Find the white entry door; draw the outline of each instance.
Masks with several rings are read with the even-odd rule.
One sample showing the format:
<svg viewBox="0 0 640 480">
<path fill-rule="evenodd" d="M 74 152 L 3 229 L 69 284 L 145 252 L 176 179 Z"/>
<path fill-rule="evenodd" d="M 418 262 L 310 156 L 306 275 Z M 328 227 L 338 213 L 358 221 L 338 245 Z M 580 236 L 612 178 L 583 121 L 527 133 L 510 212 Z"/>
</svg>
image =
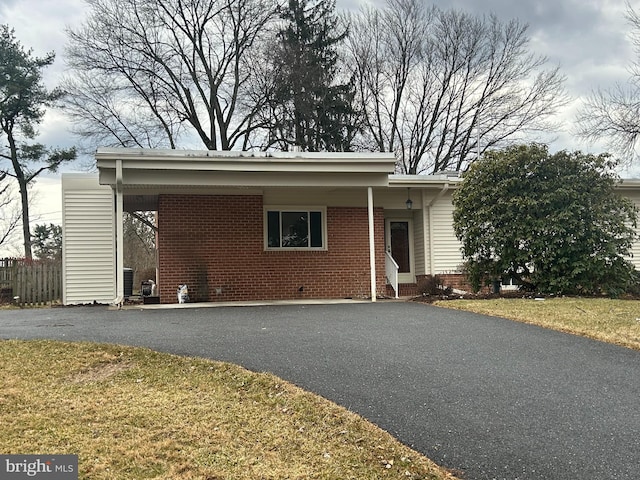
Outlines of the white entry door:
<svg viewBox="0 0 640 480">
<path fill-rule="evenodd" d="M 412 224 L 410 219 L 386 219 L 386 240 L 387 250 L 392 256 L 399 267 L 399 283 L 414 283 L 415 279 L 413 267 L 413 231 Z"/>
</svg>

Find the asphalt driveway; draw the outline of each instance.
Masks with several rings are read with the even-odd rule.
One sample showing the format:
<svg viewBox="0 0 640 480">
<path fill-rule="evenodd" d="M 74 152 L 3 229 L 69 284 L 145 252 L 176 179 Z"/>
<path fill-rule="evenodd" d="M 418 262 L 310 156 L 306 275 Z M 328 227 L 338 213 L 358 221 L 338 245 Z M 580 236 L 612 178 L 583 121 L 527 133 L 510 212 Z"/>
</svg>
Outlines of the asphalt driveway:
<svg viewBox="0 0 640 480">
<path fill-rule="evenodd" d="M 233 362 L 257 371 L 268 371 L 330 399 L 366 417 L 439 464 L 462 472 L 465 479 L 534 479 L 573 480 L 636 479 L 640 477 L 640 352 L 505 320 L 414 303 L 381 302 L 357 304 L 203 308 L 175 310 L 134 310 L 110 311 L 103 307 L 78 307 L 0 312 L 0 338 L 86 340 L 144 346 L 166 352 Z"/>
</svg>

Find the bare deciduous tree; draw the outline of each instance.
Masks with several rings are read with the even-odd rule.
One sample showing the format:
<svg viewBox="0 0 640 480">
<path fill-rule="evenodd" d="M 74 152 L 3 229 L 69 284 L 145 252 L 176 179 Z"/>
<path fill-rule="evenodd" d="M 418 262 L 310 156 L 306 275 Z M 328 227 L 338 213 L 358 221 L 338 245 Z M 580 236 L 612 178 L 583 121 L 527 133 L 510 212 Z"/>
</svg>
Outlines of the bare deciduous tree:
<svg viewBox="0 0 640 480">
<path fill-rule="evenodd" d="M 256 111 L 262 106 L 245 92 L 251 69 L 252 54 L 263 37 L 269 34 L 271 21 L 276 17 L 276 0 L 97 0 L 87 0 L 91 12 L 82 27 L 68 31 L 69 43 L 67 54 L 72 72 L 65 81 L 65 88 L 70 95 L 66 108 L 76 125 L 76 132 L 93 144 L 128 146 L 177 148 L 180 139 L 201 144 L 206 148 L 228 150 L 234 147 L 246 148 L 248 135 L 257 126 L 252 122 Z"/>
<path fill-rule="evenodd" d="M 617 84 L 609 89 L 596 89 L 585 102 L 577 116 L 578 127 L 577 132 L 580 137 L 591 142 L 604 141 L 610 149 L 621 156 L 623 164 L 630 164 L 633 159 L 638 157 L 638 148 L 640 141 L 640 15 L 627 3 L 627 18 L 632 28 L 631 36 L 637 57 L 629 69 L 630 75 L 628 83 L 624 84 Z"/>
<path fill-rule="evenodd" d="M 370 148 L 381 151 L 395 152 L 399 160 L 399 169 L 404 173 L 421 173 L 463 169 L 477 157 L 479 143 L 482 150 L 506 145 L 523 135 L 552 129 L 551 117 L 567 100 L 563 86 L 564 79 L 557 68 L 545 69 L 546 59 L 528 52 L 527 26 L 516 20 L 504 23 L 493 16 L 479 18 L 454 10 L 445 11 L 427 6 L 420 0 L 387 0 L 387 7 L 381 10 L 365 9 L 350 18 L 351 34 L 348 43 L 349 63 L 354 68 L 361 106 L 364 112 Z"/>
<path fill-rule="evenodd" d="M 14 234 L 20 225 L 21 219 L 21 214 L 20 203 L 16 201 L 16 196 L 11 184 L 5 182 L 7 174 L 0 174 L 0 246 L 7 246 L 12 240 Z"/>
<path fill-rule="evenodd" d="M 151 280 L 156 281 L 155 274 L 157 262 L 156 239 L 156 232 L 154 212 L 131 212 L 125 214 L 123 219 L 124 241 L 124 265 L 133 269 L 134 273 L 134 285 L 139 286 L 141 281 Z"/>
</svg>

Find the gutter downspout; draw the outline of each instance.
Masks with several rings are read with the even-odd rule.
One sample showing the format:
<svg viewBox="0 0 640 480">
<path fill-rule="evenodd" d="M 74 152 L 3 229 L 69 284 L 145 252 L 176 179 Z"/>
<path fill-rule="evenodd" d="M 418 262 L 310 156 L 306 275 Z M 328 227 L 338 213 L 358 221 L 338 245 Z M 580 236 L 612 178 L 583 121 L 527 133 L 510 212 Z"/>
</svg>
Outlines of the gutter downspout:
<svg viewBox="0 0 640 480">
<path fill-rule="evenodd" d="M 445 183 L 443 187 L 427 206 L 428 213 L 429 217 L 428 221 L 429 223 L 429 264 L 430 268 L 429 274 L 432 275 L 434 274 L 434 250 L 433 227 L 433 221 L 432 208 L 434 204 L 442 198 L 449 188 L 449 183 Z"/>
<path fill-rule="evenodd" d="M 373 200 L 373 192 L 372 187 L 368 187 L 368 213 L 369 235 L 369 246 L 371 285 L 370 284 L 371 292 L 371 298 L 372 302 L 376 302 L 376 272 L 375 249 L 374 211 Z"/>
<path fill-rule="evenodd" d="M 116 303 L 121 304 L 124 300 L 124 277 L 123 226 L 123 175 L 122 160 L 117 158 L 116 163 L 116 223 Z"/>
</svg>

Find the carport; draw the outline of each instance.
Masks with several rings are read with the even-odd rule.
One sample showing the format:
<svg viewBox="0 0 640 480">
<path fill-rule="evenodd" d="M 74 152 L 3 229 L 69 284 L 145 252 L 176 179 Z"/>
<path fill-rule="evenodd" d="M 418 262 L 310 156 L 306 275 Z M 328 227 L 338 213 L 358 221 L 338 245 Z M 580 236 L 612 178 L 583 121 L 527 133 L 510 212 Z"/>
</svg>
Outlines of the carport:
<svg viewBox="0 0 640 480">
<path fill-rule="evenodd" d="M 382 153 L 234 152 L 101 148 L 96 153 L 98 177 L 73 175 L 63 179 L 65 303 L 119 301 L 124 297 L 123 230 L 123 211 L 158 211 L 159 290 L 162 303 L 174 303 L 177 283 L 190 283 L 190 292 L 199 301 L 367 297 L 373 301 L 385 290 L 384 209 L 374 203 L 374 189 L 389 187 L 389 175 L 395 169 L 395 156 Z M 297 226 L 285 224 L 297 214 L 309 229 L 306 236 L 298 234 Z M 91 262 L 100 257 L 100 268 Z M 274 231 L 280 233 L 280 239 L 273 240 Z"/>
</svg>

